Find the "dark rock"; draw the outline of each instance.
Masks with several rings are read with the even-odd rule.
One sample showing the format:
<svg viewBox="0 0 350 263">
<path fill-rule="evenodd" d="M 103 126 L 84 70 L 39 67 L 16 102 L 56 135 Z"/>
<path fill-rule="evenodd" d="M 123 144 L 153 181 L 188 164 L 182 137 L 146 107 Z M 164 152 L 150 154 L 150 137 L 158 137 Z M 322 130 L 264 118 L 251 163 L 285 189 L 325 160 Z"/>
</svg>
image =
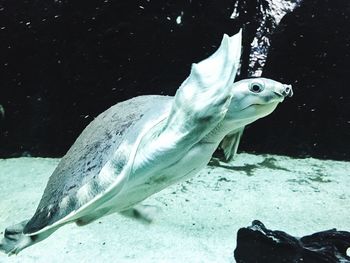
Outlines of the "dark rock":
<svg viewBox="0 0 350 263">
<path fill-rule="evenodd" d="M 298 238 L 292 236 L 282 231 L 275 231 L 267 229 L 260 221 L 255 220 L 250 227 L 239 229 L 237 236 L 237 246 L 234 252 L 234 256 L 237 263 L 248 263 L 252 262 L 256 263 L 269 262 L 267 263 L 290 262 L 320 263 L 327 262 L 350 262 L 350 257 L 346 255 L 346 251 L 350 246 L 350 232 L 340 231 L 333 229 Z"/>
</svg>

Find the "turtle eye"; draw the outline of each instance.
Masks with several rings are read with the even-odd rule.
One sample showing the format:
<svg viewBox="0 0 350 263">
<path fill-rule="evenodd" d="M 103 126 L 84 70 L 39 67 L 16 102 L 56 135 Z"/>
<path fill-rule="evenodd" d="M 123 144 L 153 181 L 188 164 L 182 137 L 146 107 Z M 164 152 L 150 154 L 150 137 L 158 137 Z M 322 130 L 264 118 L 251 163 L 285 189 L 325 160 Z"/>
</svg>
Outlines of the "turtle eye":
<svg viewBox="0 0 350 263">
<path fill-rule="evenodd" d="M 255 82 L 251 83 L 251 84 L 249 88 L 251 92 L 255 93 L 259 93 L 263 91 L 264 90 L 264 86 L 260 83 Z"/>
</svg>

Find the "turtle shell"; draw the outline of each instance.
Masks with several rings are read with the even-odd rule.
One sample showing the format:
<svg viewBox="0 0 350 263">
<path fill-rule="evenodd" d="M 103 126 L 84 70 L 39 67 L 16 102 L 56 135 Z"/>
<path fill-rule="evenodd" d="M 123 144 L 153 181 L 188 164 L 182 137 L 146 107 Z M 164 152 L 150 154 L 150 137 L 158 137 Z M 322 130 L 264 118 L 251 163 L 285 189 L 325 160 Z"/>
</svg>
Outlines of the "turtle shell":
<svg viewBox="0 0 350 263">
<path fill-rule="evenodd" d="M 136 138 L 143 126 L 138 124 L 144 122 L 151 121 L 156 115 L 160 115 L 164 107 L 170 103 L 172 97 L 151 95 L 146 96 L 141 96 L 116 104 L 98 116 L 86 127 L 66 154 L 61 160 L 49 179 L 40 202 L 34 215 L 26 225 L 23 232 L 26 234 L 32 234 L 64 218 L 71 213 L 77 210 L 86 203 L 92 200 L 99 194 L 104 191 L 107 187 L 99 187 L 97 176 L 106 163 L 113 158 L 115 153 L 128 134 L 133 133 L 132 138 Z M 88 198 L 83 203 L 77 199 L 77 193 L 85 184 L 95 185 Z M 120 170 L 127 162 L 121 162 Z M 63 209 L 62 204 L 62 200 L 66 200 Z M 129 139 L 128 144 L 135 142 Z"/>
</svg>

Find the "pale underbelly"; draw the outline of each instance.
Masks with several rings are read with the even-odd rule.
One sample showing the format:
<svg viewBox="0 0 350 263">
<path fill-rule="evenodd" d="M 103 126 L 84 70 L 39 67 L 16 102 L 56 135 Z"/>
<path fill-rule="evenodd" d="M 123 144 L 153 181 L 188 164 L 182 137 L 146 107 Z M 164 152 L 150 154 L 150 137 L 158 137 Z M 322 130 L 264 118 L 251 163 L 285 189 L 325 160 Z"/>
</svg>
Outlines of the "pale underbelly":
<svg viewBox="0 0 350 263">
<path fill-rule="evenodd" d="M 212 144 L 199 144 L 188 151 L 188 153 L 179 160 L 168 167 L 148 174 L 133 174 L 131 177 L 133 181 L 128 181 L 121 192 L 103 205 L 103 207 L 111 207 L 111 212 L 116 212 L 125 210 L 144 200 L 150 196 L 158 192 L 175 183 L 189 179 L 195 175 L 206 166 L 217 146 Z"/>
</svg>

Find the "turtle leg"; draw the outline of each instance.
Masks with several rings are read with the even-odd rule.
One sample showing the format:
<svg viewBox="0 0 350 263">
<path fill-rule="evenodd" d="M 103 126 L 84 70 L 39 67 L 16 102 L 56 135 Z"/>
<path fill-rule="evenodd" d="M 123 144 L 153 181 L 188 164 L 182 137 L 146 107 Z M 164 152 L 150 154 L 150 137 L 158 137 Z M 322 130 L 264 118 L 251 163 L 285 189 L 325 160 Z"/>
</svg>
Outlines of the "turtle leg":
<svg viewBox="0 0 350 263">
<path fill-rule="evenodd" d="M 9 256 L 13 255 L 17 255 L 23 249 L 41 241 L 51 235 L 58 228 L 54 228 L 44 232 L 37 235 L 33 235 L 31 236 L 23 234 L 23 230 L 25 226 L 29 220 L 25 220 L 18 224 L 5 228 L 4 238 L 0 242 L 0 251 L 5 253 L 9 255 Z"/>
<path fill-rule="evenodd" d="M 77 226 L 84 226 L 91 223 L 96 220 L 106 215 L 110 212 L 111 208 L 109 207 L 105 207 L 107 208 L 99 209 L 87 215 L 81 217 L 76 220 L 75 222 Z"/>
<path fill-rule="evenodd" d="M 147 205 L 142 205 L 140 204 L 133 207 L 123 211 L 119 212 L 121 215 L 138 220 L 143 223 L 150 224 L 154 219 L 156 214 L 159 212 L 160 208 L 155 206 Z"/>
<path fill-rule="evenodd" d="M 80 226 L 84 226 L 91 223 L 96 220 L 104 216 L 118 212 L 120 214 L 126 217 L 132 218 L 148 224 L 152 222 L 154 218 L 156 213 L 160 210 L 158 207 L 149 205 L 143 205 L 139 204 L 131 208 L 121 211 L 117 211 L 112 208 L 113 207 L 108 207 L 101 209 L 95 211 L 87 215 L 83 216 L 79 218 L 75 221 L 76 225 Z"/>
</svg>

